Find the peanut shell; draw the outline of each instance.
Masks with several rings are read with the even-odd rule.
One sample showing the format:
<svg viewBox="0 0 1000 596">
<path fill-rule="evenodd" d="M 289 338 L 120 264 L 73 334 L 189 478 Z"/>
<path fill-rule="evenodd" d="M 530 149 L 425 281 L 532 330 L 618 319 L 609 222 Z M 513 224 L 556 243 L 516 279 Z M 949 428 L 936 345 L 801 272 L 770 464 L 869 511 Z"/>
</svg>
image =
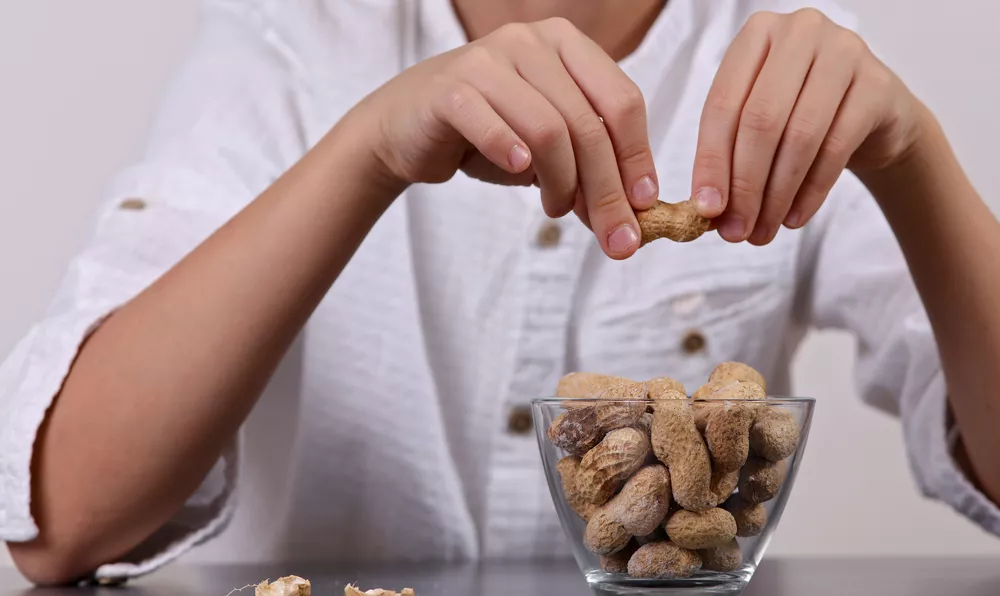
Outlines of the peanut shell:
<svg viewBox="0 0 1000 596">
<path fill-rule="evenodd" d="M 622 428 L 611 432 L 583 457 L 577 476 L 577 489 L 584 500 L 599 505 L 606 503 L 630 476 L 643 465 L 650 451 L 650 443 L 648 437 L 640 431 L 633 428 Z"/>
<path fill-rule="evenodd" d="M 548 437 L 555 446 L 564 450 L 571 454 L 582 456 L 594 447 L 600 441 L 602 434 L 598 426 L 595 406 L 586 406 L 567 410 L 554 419 L 548 430 Z"/>
<path fill-rule="evenodd" d="M 762 533 L 768 521 L 767 511 L 762 503 L 748 503 L 735 494 L 723 504 L 723 508 L 730 512 L 736 521 L 738 537 L 749 537 L 756 536 Z"/>
<path fill-rule="evenodd" d="M 702 569 L 713 571 L 724 572 L 733 571 L 740 568 L 743 562 L 743 558 L 741 549 L 737 541 L 734 539 L 724 545 L 698 551 L 702 561 Z"/>
<path fill-rule="evenodd" d="M 735 538 L 737 530 L 735 519 L 728 511 L 720 508 L 715 508 L 704 512 L 678 511 L 669 518 L 665 527 L 669 538 L 675 544 L 684 548 L 695 550 L 711 548 L 721 546 Z"/>
<path fill-rule="evenodd" d="M 568 456 L 557 462 L 556 469 L 560 476 L 565 500 L 570 507 L 582 520 L 589 521 L 598 506 L 582 498 L 577 488 L 577 477 L 581 461 L 578 456 Z"/>
<path fill-rule="evenodd" d="M 663 376 L 646 381 L 646 385 L 648 389 L 648 395 L 651 400 L 663 399 L 668 392 L 676 392 L 686 397 L 686 391 L 682 383 L 670 377 Z M 666 396 L 667 398 L 676 399 L 674 396 Z"/>
<path fill-rule="evenodd" d="M 700 237 L 708 230 L 710 221 L 697 213 L 692 202 L 688 200 L 680 203 L 670 204 L 660 201 L 651 208 L 646 210 L 635 212 L 641 231 L 641 247 L 659 238 L 667 238 L 676 242 L 690 242 Z"/>
<path fill-rule="evenodd" d="M 620 523 L 613 519 L 607 510 L 602 508 L 597 511 L 589 521 L 584 532 L 583 541 L 585 547 L 592 552 L 599 555 L 611 555 L 625 548 L 632 537 L 623 527 Z"/>
<path fill-rule="evenodd" d="M 607 508 L 613 519 L 621 523 L 625 530 L 634 536 L 645 536 L 651 534 L 665 520 L 670 504 L 670 477 L 666 467 L 658 463 L 643 467 L 627 480 L 622 490 L 602 507 Z"/>
<path fill-rule="evenodd" d="M 773 407 L 759 413 L 749 432 L 749 444 L 752 451 L 757 455 L 773 462 L 781 461 L 791 456 L 797 448 L 800 432 L 794 416 L 788 411 Z"/>
<path fill-rule="evenodd" d="M 702 511 L 710 509 L 716 505 L 710 490 L 711 474 L 711 466 L 708 450 L 701 435 L 695 426 L 692 410 L 685 398 L 660 399 L 656 402 L 651 431 L 651 441 L 653 452 L 660 461 L 667 465 L 670 472 L 673 498 L 683 508 L 695 511 Z"/>
<path fill-rule="evenodd" d="M 646 411 L 647 389 L 645 383 L 637 383 L 630 381 L 624 381 L 608 386 L 597 393 L 596 398 L 603 400 L 616 400 L 611 403 L 595 405 L 596 413 L 596 423 L 600 432 L 605 433 L 621 428 L 636 425 Z"/>
<path fill-rule="evenodd" d="M 743 382 L 750 382 L 760 386 L 766 393 L 766 381 L 764 376 L 759 372 L 747 364 L 738 362 L 725 362 L 716 366 L 710 375 L 708 381 L 710 382 L 726 379 L 730 379 Z"/>
<path fill-rule="evenodd" d="M 749 503 L 762 503 L 773 499 L 779 492 L 784 481 L 785 475 L 787 470 L 783 463 L 776 463 L 760 458 L 750 457 L 740 473 L 740 479 L 738 487 L 740 498 Z"/>
<path fill-rule="evenodd" d="M 630 576 L 637 578 L 674 579 L 692 577 L 701 567 L 701 559 L 696 552 L 682 548 L 669 542 L 655 542 L 641 546 L 632 556 L 628 564 L 628 572 Z"/>
</svg>

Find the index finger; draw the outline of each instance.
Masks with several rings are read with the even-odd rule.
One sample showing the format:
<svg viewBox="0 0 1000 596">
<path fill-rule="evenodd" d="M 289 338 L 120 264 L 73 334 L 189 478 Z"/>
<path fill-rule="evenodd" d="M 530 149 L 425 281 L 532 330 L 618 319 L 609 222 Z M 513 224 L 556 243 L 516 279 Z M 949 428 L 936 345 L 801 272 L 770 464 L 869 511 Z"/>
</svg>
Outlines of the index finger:
<svg viewBox="0 0 1000 596">
<path fill-rule="evenodd" d="M 599 45 L 563 19 L 552 19 L 543 23 L 542 34 L 557 51 L 567 71 L 575 81 L 604 123 L 612 142 L 621 177 L 621 182 L 632 207 L 638 210 L 649 209 L 659 197 L 659 186 L 649 141 L 645 102 L 640 89 Z"/>
<path fill-rule="evenodd" d="M 758 25 L 759 21 L 751 20 L 739 33 L 727 51 L 713 81 L 702 112 L 692 182 L 692 193 L 696 209 L 703 217 L 716 218 L 724 212 L 730 197 L 733 154 L 742 110 L 751 92 L 755 81 L 766 60 L 770 47 L 770 35 Z"/>
</svg>

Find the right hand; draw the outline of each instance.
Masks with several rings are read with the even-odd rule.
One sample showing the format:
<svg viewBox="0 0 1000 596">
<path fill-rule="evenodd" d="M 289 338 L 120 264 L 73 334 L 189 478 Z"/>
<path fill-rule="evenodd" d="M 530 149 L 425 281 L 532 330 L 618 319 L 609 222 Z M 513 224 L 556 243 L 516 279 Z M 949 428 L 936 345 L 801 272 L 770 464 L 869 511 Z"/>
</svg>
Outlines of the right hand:
<svg viewBox="0 0 1000 596">
<path fill-rule="evenodd" d="M 606 255 L 619 260 L 632 255 L 639 246 L 639 230 L 634 211 L 651 207 L 658 197 L 657 178 L 648 139 L 645 106 L 641 91 L 598 45 L 565 20 L 556 18 L 537 23 L 508 25 L 477 41 L 417 64 L 381 87 L 357 107 L 377 120 L 376 155 L 390 179 L 402 184 L 446 182 L 459 170 L 484 181 L 509 185 L 539 185 L 546 215 L 561 218 L 572 210 L 593 231 Z"/>
</svg>

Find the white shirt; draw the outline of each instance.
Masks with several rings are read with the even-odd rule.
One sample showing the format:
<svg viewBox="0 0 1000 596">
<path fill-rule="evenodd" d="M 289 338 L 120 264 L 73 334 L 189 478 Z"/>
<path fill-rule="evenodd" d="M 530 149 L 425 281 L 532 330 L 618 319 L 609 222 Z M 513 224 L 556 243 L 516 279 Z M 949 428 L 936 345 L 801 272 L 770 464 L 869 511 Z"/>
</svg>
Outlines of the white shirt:
<svg viewBox="0 0 1000 596">
<path fill-rule="evenodd" d="M 412 187 L 379 221 L 310 320 L 233 446 L 176 518 L 122 562 L 99 569 L 100 577 L 141 575 L 222 532 L 240 505 L 239 521 L 218 539 L 221 548 L 239 560 L 324 559 L 342 560 L 515 558 L 569 555 L 546 485 L 534 437 L 509 431 L 508 415 L 534 397 L 549 395 L 565 371 L 590 370 L 642 379 L 669 373 L 694 389 L 720 360 L 744 360 L 764 372 L 776 394 L 788 392 L 790 356 L 809 327 L 853 330 L 860 343 L 859 383 L 864 400 L 901 417 L 913 470 L 923 493 L 947 502 L 986 529 L 1000 534 L 1000 512 L 958 472 L 947 447 L 945 386 L 931 330 L 893 235 L 872 198 L 855 178 L 845 174 L 814 221 L 800 232 L 782 231 L 769 247 L 727 244 L 713 234 L 688 245 L 656 241 L 623 263 L 604 258 L 591 234 L 573 217 L 550 222 L 540 208 L 536 190 L 485 185 L 459 175 L 445 185 Z M 275 180 L 361 98 L 409 64 L 465 43 L 449 0 L 208 0 L 203 33 L 162 106 L 145 159 L 115 179 L 89 247 L 75 259 L 52 307 L 0 367 L 0 540 L 29 541 L 38 531 L 29 509 L 30 465 L 34 436 L 83 339 L 113 310 L 133 297 Z M 723 52 L 748 15 L 760 9 L 793 11 L 795 0 L 670 0 L 639 49 L 621 64 L 645 94 L 662 198 L 679 201 L 688 195 L 700 110 Z M 854 21 L 832 4 L 820 3 L 830 17 L 849 27 Z"/>
</svg>

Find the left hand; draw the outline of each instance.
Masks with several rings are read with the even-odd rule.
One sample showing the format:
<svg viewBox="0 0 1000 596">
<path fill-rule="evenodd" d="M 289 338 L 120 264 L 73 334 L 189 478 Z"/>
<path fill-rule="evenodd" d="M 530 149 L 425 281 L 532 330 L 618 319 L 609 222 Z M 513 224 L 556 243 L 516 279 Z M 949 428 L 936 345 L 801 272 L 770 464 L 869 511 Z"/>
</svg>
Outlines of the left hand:
<svg viewBox="0 0 1000 596">
<path fill-rule="evenodd" d="M 800 228 L 814 216 L 845 168 L 867 173 L 888 167 L 904 156 L 920 136 L 921 104 L 894 73 L 878 60 L 858 34 L 839 26 L 815 9 L 803 9 L 791 14 L 754 13 L 732 43 L 723 60 L 707 98 L 701 121 L 693 178 L 694 203 L 701 215 L 714 219 L 721 236 L 728 241 L 765 245 L 773 240 L 781 226 Z"/>
</svg>

